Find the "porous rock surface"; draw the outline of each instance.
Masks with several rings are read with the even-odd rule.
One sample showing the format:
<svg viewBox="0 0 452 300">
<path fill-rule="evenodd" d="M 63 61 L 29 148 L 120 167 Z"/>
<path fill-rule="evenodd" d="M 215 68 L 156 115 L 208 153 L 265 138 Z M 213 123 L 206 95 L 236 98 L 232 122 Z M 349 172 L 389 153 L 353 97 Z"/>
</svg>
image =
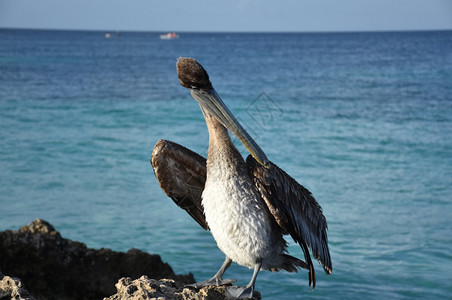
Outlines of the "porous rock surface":
<svg viewBox="0 0 452 300">
<path fill-rule="evenodd" d="M 0 271 L 0 300 L 5 300 L 9 299 L 18 300 L 35 300 L 25 288 L 23 284 L 20 279 L 7 276 L 3 275 Z"/>
<path fill-rule="evenodd" d="M 105 300 L 158 300 L 162 299 L 169 300 L 186 300 L 190 299 L 197 300 L 218 300 L 226 299 L 225 294 L 225 287 L 221 287 L 211 286 L 198 289 L 185 287 L 179 283 L 171 279 L 163 279 L 159 280 L 151 279 L 146 276 L 143 276 L 135 280 L 131 280 L 130 278 L 121 278 L 116 285 L 117 290 L 116 294 L 104 299 Z"/>
</svg>

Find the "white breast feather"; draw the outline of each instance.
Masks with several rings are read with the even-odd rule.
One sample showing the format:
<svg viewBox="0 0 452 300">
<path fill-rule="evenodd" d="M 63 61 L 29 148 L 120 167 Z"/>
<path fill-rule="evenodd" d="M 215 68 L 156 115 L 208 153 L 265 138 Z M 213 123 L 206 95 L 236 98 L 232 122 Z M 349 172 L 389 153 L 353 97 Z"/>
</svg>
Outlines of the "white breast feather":
<svg viewBox="0 0 452 300">
<path fill-rule="evenodd" d="M 208 176 L 203 194 L 203 204 L 207 222 L 219 248 L 230 258 L 238 264 L 252 268 L 259 261 L 275 254 L 275 245 L 272 245 L 272 237 L 271 228 L 267 213 L 264 208 L 257 191 L 250 182 L 239 178 L 228 178 L 218 179 L 222 177 L 215 174 L 210 174 L 216 181 L 211 181 Z"/>
</svg>

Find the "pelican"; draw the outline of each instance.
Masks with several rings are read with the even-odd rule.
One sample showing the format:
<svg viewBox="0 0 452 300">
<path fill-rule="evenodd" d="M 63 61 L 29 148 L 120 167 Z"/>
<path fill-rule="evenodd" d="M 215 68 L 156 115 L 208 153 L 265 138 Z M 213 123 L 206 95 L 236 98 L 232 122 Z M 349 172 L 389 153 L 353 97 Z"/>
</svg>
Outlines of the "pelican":
<svg viewBox="0 0 452 300">
<path fill-rule="evenodd" d="M 161 188 L 177 205 L 185 210 L 206 230 L 210 230 L 219 248 L 225 255 L 224 263 L 212 278 L 201 282 L 195 283 L 195 287 L 214 285 L 227 285 L 226 290 L 227 297 L 240 298 L 252 298 L 256 279 L 260 270 L 297 272 L 301 268 L 308 270 L 309 286 L 315 289 L 316 280 L 314 267 L 308 250 L 308 246 L 327 274 L 332 274 L 332 265 L 328 245 L 326 220 L 320 206 L 309 191 L 268 159 L 263 151 L 239 123 L 223 102 L 213 87 L 207 72 L 194 58 L 179 58 L 177 62 L 177 72 L 180 84 L 189 90 L 192 96 L 198 103 L 205 119 L 209 134 L 209 145 L 207 159 L 178 144 L 165 140 L 158 141 L 153 150 L 151 161 L 155 174 Z M 223 279 L 223 275 L 232 262 L 255 270 L 247 286 L 233 286 L 234 279 Z M 305 261 L 289 255 L 283 235 L 290 235 L 300 246 L 304 254 Z M 237 137 L 250 153 L 245 161 L 231 140 L 228 130 Z"/>
</svg>

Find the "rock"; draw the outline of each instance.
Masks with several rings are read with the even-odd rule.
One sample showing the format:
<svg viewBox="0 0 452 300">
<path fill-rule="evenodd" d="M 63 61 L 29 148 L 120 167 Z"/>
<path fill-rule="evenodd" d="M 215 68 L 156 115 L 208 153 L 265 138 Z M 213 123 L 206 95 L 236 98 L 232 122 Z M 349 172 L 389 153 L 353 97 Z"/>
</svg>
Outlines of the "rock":
<svg viewBox="0 0 452 300">
<path fill-rule="evenodd" d="M 25 288 L 23 284 L 20 279 L 7 276 L 4 276 L 0 271 L 0 300 L 14 299 L 15 300 L 35 300 Z"/>
<path fill-rule="evenodd" d="M 142 275 L 157 279 L 162 278 L 172 278 L 184 283 L 194 282 L 193 275 L 176 275 L 168 264 L 162 262 L 160 256 L 148 254 L 137 249 L 130 249 L 127 253 L 117 252 L 104 248 L 97 250 L 87 248 L 85 244 L 62 238 L 59 232 L 50 224 L 43 220 L 37 219 L 27 226 L 22 227 L 19 231 L 8 231 L 0 232 L 0 270 L 12 276 L 19 277 L 25 282 L 30 293 L 38 299 L 101 299 L 115 293 L 114 285 L 122 277 L 138 278 Z"/>
<path fill-rule="evenodd" d="M 116 285 L 117 293 L 103 300 L 149 300 L 153 299 L 178 300 L 186 300 L 190 299 L 197 300 L 221 300 L 226 299 L 224 286 L 219 287 L 213 286 L 199 288 L 184 288 L 183 285 L 171 279 L 163 279 L 159 280 L 151 279 L 146 276 L 143 276 L 138 279 L 132 280 L 129 278 L 121 278 Z M 260 299 L 260 294 L 255 291 L 255 299 Z"/>
</svg>

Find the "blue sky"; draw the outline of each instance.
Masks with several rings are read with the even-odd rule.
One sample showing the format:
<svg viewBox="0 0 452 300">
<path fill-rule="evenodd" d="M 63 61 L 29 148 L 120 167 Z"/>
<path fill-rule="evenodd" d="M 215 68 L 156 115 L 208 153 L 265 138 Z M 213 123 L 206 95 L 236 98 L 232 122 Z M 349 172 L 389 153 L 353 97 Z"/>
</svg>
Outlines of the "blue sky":
<svg viewBox="0 0 452 300">
<path fill-rule="evenodd" d="M 94 0 L 0 0 L 0 28 L 78 29 L 101 30 L 173 31 L 325 31 L 414 30 L 452 29 L 452 0 L 221 0 Z"/>
</svg>

